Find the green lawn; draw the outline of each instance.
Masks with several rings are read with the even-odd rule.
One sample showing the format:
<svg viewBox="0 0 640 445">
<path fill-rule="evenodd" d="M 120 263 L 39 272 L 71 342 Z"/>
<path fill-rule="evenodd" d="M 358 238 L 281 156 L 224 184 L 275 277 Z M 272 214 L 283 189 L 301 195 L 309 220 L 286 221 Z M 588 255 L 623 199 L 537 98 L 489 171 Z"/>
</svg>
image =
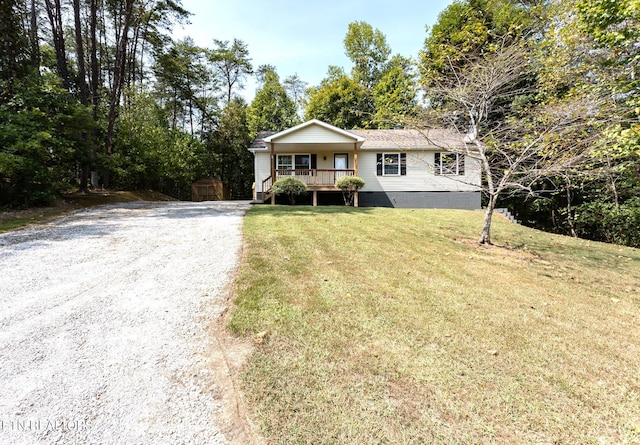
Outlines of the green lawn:
<svg viewBox="0 0 640 445">
<path fill-rule="evenodd" d="M 254 419 L 268 443 L 291 444 L 505 444 L 640 444 L 640 250 L 556 236 L 513 225 L 496 216 L 492 234 L 496 247 L 477 246 L 483 213 L 461 211 L 259 206 L 248 212 L 245 222 L 246 245 L 237 283 L 237 297 L 229 327 L 237 334 L 256 338 L 256 347 L 243 370 L 242 385 Z"/>
</svg>

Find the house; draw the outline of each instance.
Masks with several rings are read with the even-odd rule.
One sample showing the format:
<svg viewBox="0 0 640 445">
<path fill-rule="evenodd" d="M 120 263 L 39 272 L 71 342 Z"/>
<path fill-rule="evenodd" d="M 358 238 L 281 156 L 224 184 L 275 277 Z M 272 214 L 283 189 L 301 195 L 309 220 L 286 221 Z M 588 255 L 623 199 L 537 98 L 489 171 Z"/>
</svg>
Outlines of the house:
<svg viewBox="0 0 640 445">
<path fill-rule="evenodd" d="M 346 175 L 360 176 L 365 182 L 355 201 L 354 205 L 415 208 L 443 208 L 478 209 L 482 206 L 480 189 L 481 173 L 480 162 L 466 146 L 463 139 L 456 133 L 443 129 L 419 130 L 345 130 L 314 119 L 280 132 L 261 132 L 248 149 L 254 154 L 255 179 L 254 200 L 261 202 L 276 202 L 271 190 L 274 180 L 287 176 L 294 176 L 306 183 L 313 205 L 321 203 L 326 195 L 337 195 L 341 192 L 334 186 L 336 178 Z"/>
</svg>

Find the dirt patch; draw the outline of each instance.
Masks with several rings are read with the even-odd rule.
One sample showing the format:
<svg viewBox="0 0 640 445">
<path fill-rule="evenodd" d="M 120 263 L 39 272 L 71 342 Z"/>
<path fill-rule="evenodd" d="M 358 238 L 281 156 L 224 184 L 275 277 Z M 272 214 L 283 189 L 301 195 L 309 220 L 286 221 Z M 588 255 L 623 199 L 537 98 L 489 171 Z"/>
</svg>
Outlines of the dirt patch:
<svg viewBox="0 0 640 445">
<path fill-rule="evenodd" d="M 209 327 L 209 332 L 216 339 L 209 352 L 209 363 L 220 391 L 219 396 L 222 406 L 222 411 L 217 417 L 217 424 L 231 445 L 260 445 L 264 443 L 257 430 L 256 426 L 250 419 L 240 388 L 240 375 L 247 358 L 253 350 L 253 345 L 247 341 L 231 335 L 226 328 L 229 311 L 225 311 L 219 318 L 213 321 Z"/>
</svg>

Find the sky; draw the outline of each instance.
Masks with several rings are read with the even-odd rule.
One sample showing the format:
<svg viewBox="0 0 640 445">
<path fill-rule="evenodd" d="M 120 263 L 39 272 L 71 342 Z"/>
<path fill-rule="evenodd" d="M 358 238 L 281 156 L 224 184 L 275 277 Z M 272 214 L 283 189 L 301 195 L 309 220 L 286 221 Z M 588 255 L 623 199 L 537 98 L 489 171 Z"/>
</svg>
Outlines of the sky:
<svg viewBox="0 0 640 445">
<path fill-rule="evenodd" d="M 213 39 L 226 40 L 240 39 L 247 44 L 254 68 L 265 64 L 274 65 L 281 80 L 295 74 L 310 86 L 318 85 L 325 76 L 330 65 L 343 67 L 348 74 L 353 64 L 345 55 L 343 41 L 350 22 L 365 21 L 384 34 L 393 54 L 416 58 L 423 45 L 426 35 L 425 26 L 434 24 L 440 14 L 453 0 L 325 0 L 321 2 L 304 0 L 238 0 L 234 1 L 206 0 L 182 0 L 183 7 L 192 13 L 189 25 L 174 27 L 174 37 L 178 39 L 190 36 L 198 46 L 213 48 Z M 256 82 L 250 78 L 241 94 L 250 102 L 255 94 Z"/>
</svg>

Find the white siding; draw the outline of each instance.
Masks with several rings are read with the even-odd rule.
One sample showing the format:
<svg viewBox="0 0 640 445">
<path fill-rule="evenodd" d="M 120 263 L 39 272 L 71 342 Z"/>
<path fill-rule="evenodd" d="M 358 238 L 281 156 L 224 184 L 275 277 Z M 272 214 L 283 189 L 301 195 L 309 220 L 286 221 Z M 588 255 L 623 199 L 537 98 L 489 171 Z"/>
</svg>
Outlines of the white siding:
<svg viewBox="0 0 640 445">
<path fill-rule="evenodd" d="M 378 152 L 368 151 L 358 151 L 358 175 L 365 180 L 364 191 L 477 191 L 480 183 L 480 162 L 469 155 L 465 156 L 465 175 L 448 177 L 433 174 L 434 152 L 428 151 L 418 151 L 407 153 L 407 174 L 403 176 L 377 176 L 376 156 Z M 255 152 L 255 180 L 257 192 L 262 192 L 262 181 L 270 176 L 270 152 Z M 317 155 L 317 169 L 333 169 L 333 155 L 342 151 L 319 151 Z M 349 168 L 353 168 L 353 153 L 349 153 Z"/>
<path fill-rule="evenodd" d="M 362 191 L 471 191 L 477 191 L 480 184 L 480 163 L 469 156 L 465 156 L 465 175 L 452 177 L 433 175 L 432 166 L 434 162 L 434 152 L 423 151 L 407 153 L 407 174 L 402 176 L 377 176 L 377 152 L 368 152 L 359 152 L 358 159 L 358 175 L 366 182 Z"/>
<path fill-rule="evenodd" d="M 285 135 L 274 140 L 275 144 L 289 144 L 312 143 L 316 144 L 331 143 L 354 143 L 356 140 L 356 136 L 351 137 L 331 130 L 318 125 L 311 125 L 304 128 Z"/>
<path fill-rule="evenodd" d="M 270 168 L 271 170 L 270 161 L 270 153 L 266 152 L 255 152 L 255 160 L 254 164 L 255 168 L 255 183 L 257 192 L 262 192 L 262 181 L 269 177 L 271 175 Z"/>
</svg>

